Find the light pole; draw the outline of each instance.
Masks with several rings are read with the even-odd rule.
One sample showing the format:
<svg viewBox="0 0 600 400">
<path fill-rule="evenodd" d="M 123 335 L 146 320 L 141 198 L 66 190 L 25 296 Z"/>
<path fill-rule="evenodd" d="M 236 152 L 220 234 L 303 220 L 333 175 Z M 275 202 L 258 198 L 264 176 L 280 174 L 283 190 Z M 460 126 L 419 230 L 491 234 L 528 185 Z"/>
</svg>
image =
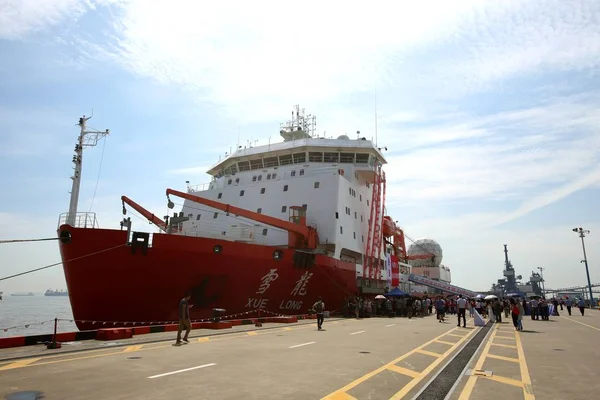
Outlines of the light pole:
<svg viewBox="0 0 600 400">
<path fill-rule="evenodd" d="M 545 282 L 543 274 L 543 270 L 546 268 L 541 267 L 537 267 L 538 271 L 539 269 L 541 273 L 542 293 L 544 298 L 546 293 L 545 290 Z"/>
<path fill-rule="evenodd" d="M 578 228 L 573 228 L 572 230 L 577 233 L 578 233 L 581 239 L 584 258 L 583 262 L 584 262 L 586 270 L 588 285 L 590 297 L 590 308 L 594 308 L 593 301 L 593 295 L 589 271 L 585 246 L 584 240 L 585 234 L 589 234 L 591 232 L 588 230 L 584 230 L 584 229 L 580 227 Z"/>
</svg>

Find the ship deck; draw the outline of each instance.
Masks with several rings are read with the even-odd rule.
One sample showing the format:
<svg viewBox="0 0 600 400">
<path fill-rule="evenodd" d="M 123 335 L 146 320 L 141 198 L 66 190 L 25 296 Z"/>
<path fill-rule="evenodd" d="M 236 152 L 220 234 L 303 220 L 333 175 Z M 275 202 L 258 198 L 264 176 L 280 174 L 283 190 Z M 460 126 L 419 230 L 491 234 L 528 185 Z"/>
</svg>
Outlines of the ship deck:
<svg viewBox="0 0 600 400">
<path fill-rule="evenodd" d="M 116 342 L 88 341 L 64 346 L 59 350 L 47 350 L 42 347 L 32 346 L 0 351 L 0 399 L 19 392 L 36 391 L 43 393 L 45 399 L 160 399 L 171 398 L 220 399 L 449 399 L 593 399 L 600 390 L 597 361 L 600 357 L 597 340 L 600 329 L 600 311 L 587 309 L 584 318 L 575 309 L 572 316 L 565 316 L 566 310 L 549 321 L 532 321 L 528 316 L 523 320 L 525 331 L 516 333 L 510 321 L 475 329 L 471 318 L 466 328 L 458 328 L 454 316 L 441 325 L 433 316 L 418 318 L 327 319 L 320 333 L 314 320 L 290 324 L 264 324 L 262 328 L 238 326 L 225 333 L 205 330 L 192 331 L 189 345 L 173 347 L 175 332 L 145 335 Z"/>
</svg>

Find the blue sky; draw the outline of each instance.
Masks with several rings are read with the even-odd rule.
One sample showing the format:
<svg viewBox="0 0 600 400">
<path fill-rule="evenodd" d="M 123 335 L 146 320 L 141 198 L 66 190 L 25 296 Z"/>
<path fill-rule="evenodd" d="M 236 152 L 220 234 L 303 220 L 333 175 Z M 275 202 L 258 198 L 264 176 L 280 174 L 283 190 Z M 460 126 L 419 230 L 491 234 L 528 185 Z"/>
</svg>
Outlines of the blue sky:
<svg viewBox="0 0 600 400">
<path fill-rule="evenodd" d="M 120 197 L 123 193 L 158 213 L 165 211 L 165 187 L 184 188 L 186 179 L 199 184 L 210 180 L 204 171 L 240 141 L 279 141 L 278 128 L 296 103 L 317 116 L 317 130 L 330 136 L 361 131 L 363 136 L 374 137 L 374 114 L 377 109 L 379 145 L 387 145 L 388 210 L 412 238 L 432 237 L 444 247 L 444 263 L 452 268 L 454 283 L 476 290 L 486 289 L 501 276 L 504 243 L 519 274 L 526 276 L 538 266 L 544 266 L 548 287 L 585 284 L 580 242 L 570 228 L 581 225 L 593 232 L 586 238 L 592 278 L 600 283 L 600 90 L 600 3 L 592 1 L 480 1 L 378 2 L 367 9 L 333 1 L 325 5 L 309 1 L 289 10 L 280 2 L 224 3 L 198 6 L 192 1 L 149 2 L 138 0 L 9 0 L 0 10 L 0 179 L 5 195 L 0 197 L 0 238 L 5 239 L 54 236 L 58 215 L 68 209 L 72 152 L 78 132 L 76 119 L 95 110 L 90 125 L 97 129 L 111 128 L 111 136 L 85 154 L 80 211 L 95 210 L 102 226 L 116 228 L 121 217 Z M 55 243 L 0 245 L 1 276 L 56 262 L 60 259 Z M 1 292 L 65 287 L 62 271 L 58 268 L 0 283 Z M 148 225 L 135 219 L 137 230 Z M 290 15 L 299 25 L 290 29 Z"/>
</svg>

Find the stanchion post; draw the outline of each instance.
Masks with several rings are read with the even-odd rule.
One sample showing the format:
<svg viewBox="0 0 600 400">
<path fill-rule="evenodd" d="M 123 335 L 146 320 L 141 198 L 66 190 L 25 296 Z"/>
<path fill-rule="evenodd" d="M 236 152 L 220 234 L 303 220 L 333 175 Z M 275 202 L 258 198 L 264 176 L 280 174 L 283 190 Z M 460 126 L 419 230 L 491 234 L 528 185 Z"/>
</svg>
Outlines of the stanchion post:
<svg viewBox="0 0 600 400">
<path fill-rule="evenodd" d="M 55 318 L 54 321 L 54 330 L 52 342 L 47 345 L 47 349 L 56 349 L 61 348 L 61 344 L 57 342 L 56 337 L 57 339 L 57 330 L 58 318 Z"/>
<path fill-rule="evenodd" d="M 260 306 L 257 311 L 257 320 L 255 324 L 255 327 L 262 327 L 262 324 L 260 320 L 260 310 L 261 312 Z M 262 305 L 262 301 L 260 304 Z"/>
</svg>

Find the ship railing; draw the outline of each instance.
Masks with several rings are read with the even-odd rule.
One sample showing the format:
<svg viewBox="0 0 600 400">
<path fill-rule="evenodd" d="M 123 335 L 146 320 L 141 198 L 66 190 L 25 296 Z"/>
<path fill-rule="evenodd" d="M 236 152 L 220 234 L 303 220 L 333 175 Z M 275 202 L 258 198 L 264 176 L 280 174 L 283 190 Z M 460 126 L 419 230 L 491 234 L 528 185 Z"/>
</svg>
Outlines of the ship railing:
<svg viewBox="0 0 600 400">
<path fill-rule="evenodd" d="M 73 214 L 68 212 L 60 214 L 58 222 L 58 226 L 67 224 L 77 228 L 100 228 L 96 217 L 96 213 L 92 212 L 78 212 Z"/>
</svg>

